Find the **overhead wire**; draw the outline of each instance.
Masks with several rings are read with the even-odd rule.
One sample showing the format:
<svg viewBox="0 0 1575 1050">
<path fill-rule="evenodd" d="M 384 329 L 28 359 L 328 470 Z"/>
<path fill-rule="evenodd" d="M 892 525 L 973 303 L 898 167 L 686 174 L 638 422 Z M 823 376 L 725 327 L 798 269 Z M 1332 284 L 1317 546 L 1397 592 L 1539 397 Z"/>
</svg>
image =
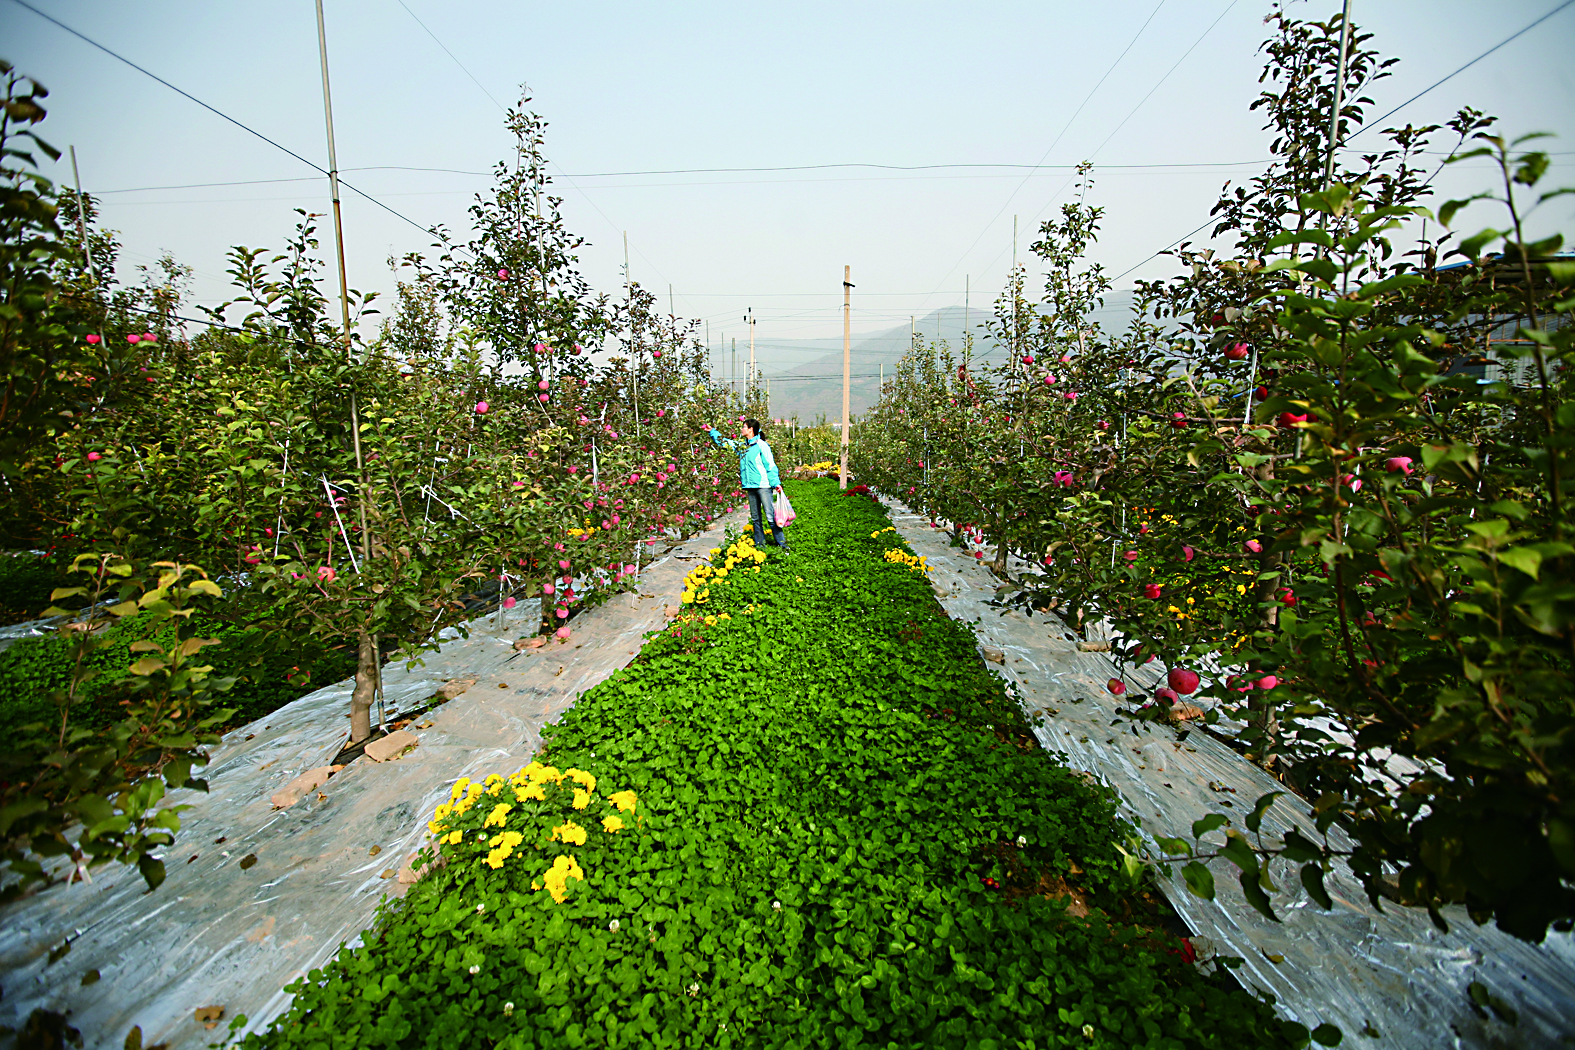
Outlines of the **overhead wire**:
<svg viewBox="0 0 1575 1050">
<path fill-rule="evenodd" d="M 1129 52 L 1163 6 L 1166 0 L 1160 0 L 1122 51 L 1090 90 L 1047 148 L 1040 161 L 1041 166 L 1094 95 Z M 947 281 L 1004 212 L 1032 175 L 1031 171 L 1006 200 L 996 214 L 985 226 L 970 245 L 942 278 L 942 282 Z"/>
<path fill-rule="evenodd" d="M 1364 122 L 1363 126 L 1347 137 L 1345 143 L 1349 142 L 1371 128 L 1376 127 L 1391 116 L 1537 26 L 1575 4 L 1575 0 L 1565 0 L 1561 4 L 1481 53 L 1377 118 Z M 1147 256 L 1112 279 L 1112 285 L 1148 262 L 1191 238 L 1215 221 L 1212 217 L 1188 233 Z"/>
<path fill-rule="evenodd" d="M 271 138 L 191 94 L 103 44 L 34 6 L 26 0 L 11 0 L 15 3 L 106 54 L 159 83 L 228 122 L 326 176 L 330 173 L 325 169 Z M 351 184 L 340 178 L 339 184 L 406 223 L 430 235 L 433 231 Z"/>
</svg>

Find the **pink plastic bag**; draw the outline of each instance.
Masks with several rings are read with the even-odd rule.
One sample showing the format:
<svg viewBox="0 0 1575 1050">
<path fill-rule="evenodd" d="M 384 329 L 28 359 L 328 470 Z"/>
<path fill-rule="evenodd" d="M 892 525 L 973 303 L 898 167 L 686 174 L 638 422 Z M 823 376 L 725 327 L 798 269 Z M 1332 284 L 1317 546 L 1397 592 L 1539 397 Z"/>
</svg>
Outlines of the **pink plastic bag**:
<svg viewBox="0 0 1575 1050">
<path fill-rule="evenodd" d="M 784 490 L 776 494 L 774 505 L 774 513 L 776 524 L 780 527 L 785 527 L 796 519 L 796 515 Z"/>
</svg>

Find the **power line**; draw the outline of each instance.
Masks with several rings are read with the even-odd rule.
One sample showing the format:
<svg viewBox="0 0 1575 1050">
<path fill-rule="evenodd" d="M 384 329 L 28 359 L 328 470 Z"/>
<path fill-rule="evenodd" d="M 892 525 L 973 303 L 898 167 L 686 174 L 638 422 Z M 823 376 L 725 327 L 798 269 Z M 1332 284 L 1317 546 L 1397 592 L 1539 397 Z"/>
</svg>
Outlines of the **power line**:
<svg viewBox="0 0 1575 1050">
<path fill-rule="evenodd" d="M 1346 144 L 1364 132 L 1378 125 L 1392 115 L 1537 26 L 1575 4 L 1575 0 L 1565 0 L 1560 5 L 1480 54 L 1376 119 L 1364 122 L 1363 126 L 1346 138 Z M 1191 238 L 1215 221 L 1212 217 L 1192 231 L 1148 256 L 1112 279 L 1112 285 L 1151 260 Z"/>
<path fill-rule="evenodd" d="M 1447 75 L 1374 120 L 1365 122 L 1362 127 L 1346 138 L 1347 142 L 1380 123 L 1465 70 L 1564 10 L 1574 4 L 1575 0 L 1567 0 L 1518 31 L 1459 67 Z"/>
<path fill-rule="evenodd" d="M 1131 49 L 1164 4 L 1165 0 L 1159 0 L 1154 9 L 1123 50 L 1107 69 L 1105 73 L 1088 93 L 1047 149 L 1041 158 L 1040 165 L 1045 161 L 1079 114 Z M 942 281 L 948 280 L 999 218 L 1028 181 L 1026 175 L 1022 182 L 1008 197 L 994 217 L 985 226 L 975 240 L 943 277 Z"/>
<path fill-rule="evenodd" d="M 17 4 L 99 50 L 161 84 L 219 117 L 327 176 L 327 171 L 294 151 L 214 107 L 43 11 L 24 0 L 12 0 Z M 432 231 L 340 178 L 340 184 L 410 225 L 430 235 Z"/>
<path fill-rule="evenodd" d="M 507 109 L 493 97 L 481 83 L 459 60 L 409 7 L 403 0 L 396 0 L 400 5 L 410 16 L 427 34 L 454 62 L 498 109 L 506 113 Z"/>
</svg>

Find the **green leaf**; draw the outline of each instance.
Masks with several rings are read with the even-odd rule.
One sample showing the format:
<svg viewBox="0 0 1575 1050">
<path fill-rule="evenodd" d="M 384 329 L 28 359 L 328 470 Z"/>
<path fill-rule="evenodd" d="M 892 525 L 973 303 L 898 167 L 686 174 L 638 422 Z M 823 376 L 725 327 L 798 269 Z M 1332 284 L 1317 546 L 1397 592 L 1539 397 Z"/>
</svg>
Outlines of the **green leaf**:
<svg viewBox="0 0 1575 1050">
<path fill-rule="evenodd" d="M 1490 194 L 1486 192 L 1481 192 L 1467 198 L 1457 199 L 1448 201 L 1439 209 L 1437 217 L 1439 222 L 1446 227 L 1450 226 L 1455 215 L 1462 208 L 1475 201 L 1489 198 Z M 1486 151 L 1478 150 L 1466 156 L 1479 155 Z M 1458 158 L 1450 158 L 1451 163 Z"/>
<path fill-rule="evenodd" d="M 1323 1046 L 1336 1046 L 1340 1044 L 1343 1038 L 1343 1033 L 1340 1028 L 1330 1023 L 1325 1022 L 1314 1028 L 1310 1034 L 1312 1039 Z"/>
<path fill-rule="evenodd" d="M 1538 577 L 1542 556 L 1537 550 L 1527 547 L 1505 549 L 1498 552 L 1497 557 L 1499 561 L 1528 575 L 1534 579 Z"/>
<path fill-rule="evenodd" d="M 1311 898 L 1326 910 L 1332 910 L 1333 902 L 1324 885 L 1324 871 L 1319 863 L 1307 863 L 1300 870 L 1300 880 L 1304 888 Z"/>
<path fill-rule="evenodd" d="M 1274 912 L 1269 898 L 1261 885 L 1257 874 L 1244 871 L 1239 876 L 1238 881 L 1249 904 L 1256 910 L 1267 918 L 1277 923 L 1281 921 Z"/>
<path fill-rule="evenodd" d="M 1282 797 L 1286 792 L 1269 792 L 1257 800 L 1251 813 L 1245 818 L 1244 822 L 1248 830 L 1254 833 L 1258 832 L 1263 816 L 1277 798 Z"/>
<path fill-rule="evenodd" d="M 1215 888 L 1213 875 L 1209 868 L 1201 862 L 1194 860 L 1181 867 L 1180 871 L 1189 891 L 1202 900 L 1215 900 Z"/>
<path fill-rule="evenodd" d="M 1191 855 L 1191 845 L 1183 839 L 1155 836 L 1156 843 L 1167 856 L 1176 856 Z"/>
<path fill-rule="evenodd" d="M 1211 813 L 1195 821 L 1192 825 L 1192 833 L 1195 840 L 1201 840 L 1202 836 L 1208 832 L 1219 828 L 1227 824 L 1230 820 L 1224 814 L 1216 813 Z"/>
<path fill-rule="evenodd" d="M 138 868 L 150 890 L 157 889 L 167 877 L 164 862 L 145 853 L 139 856 L 137 862 Z"/>
</svg>

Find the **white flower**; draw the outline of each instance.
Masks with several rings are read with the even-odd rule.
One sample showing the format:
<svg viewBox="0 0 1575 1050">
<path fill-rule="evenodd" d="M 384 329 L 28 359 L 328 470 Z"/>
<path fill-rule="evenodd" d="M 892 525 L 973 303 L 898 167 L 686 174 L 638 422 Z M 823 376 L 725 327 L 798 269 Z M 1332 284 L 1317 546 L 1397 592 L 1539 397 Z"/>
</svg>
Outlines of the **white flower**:
<svg viewBox="0 0 1575 1050">
<path fill-rule="evenodd" d="M 503 1008 L 504 1016 L 508 1017 L 513 1015 L 512 1014 L 516 1005 L 511 1001 L 505 1003 Z"/>
<path fill-rule="evenodd" d="M 1026 848 L 1028 841 L 1025 836 L 1019 835 L 1016 840 L 1016 843 L 1019 848 Z"/>
<path fill-rule="evenodd" d="M 692 997 L 697 995 L 699 990 L 699 985 L 696 983 L 691 983 L 687 990 L 688 994 Z"/>
<path fill-rule="evenodd" d="M 469 968 L 469 972 L 471 975 L 475 975 L 479 973 L 481 968 L 478 964 L 474 964 Z"/>
<path fill-rule="evenodd" d="M 479 903 L 476 907 L 476 913 L 483 913 L 485 910 L 485 903 Z"/>
<path fill-rule="evenodd" d="M 1092 1038 L 1095 1032 L 1094 1027 L 1090 1024 L 1085 1024 L 1082 1029 L 1083 1035 L 1087 1038 Z"/>
<path fill-rule="evenodd" d="M 780 911 L 782 907 L 781 903 L 778 899 L 772 902 L 772 907 L 774 911 Z"/>
<path fill-rule="evenodd" d="M 616 933 L 620 927 L 620 922 L 616 918 L 610 921 L 608 927 L 609 931 Z"/>
</svg>

